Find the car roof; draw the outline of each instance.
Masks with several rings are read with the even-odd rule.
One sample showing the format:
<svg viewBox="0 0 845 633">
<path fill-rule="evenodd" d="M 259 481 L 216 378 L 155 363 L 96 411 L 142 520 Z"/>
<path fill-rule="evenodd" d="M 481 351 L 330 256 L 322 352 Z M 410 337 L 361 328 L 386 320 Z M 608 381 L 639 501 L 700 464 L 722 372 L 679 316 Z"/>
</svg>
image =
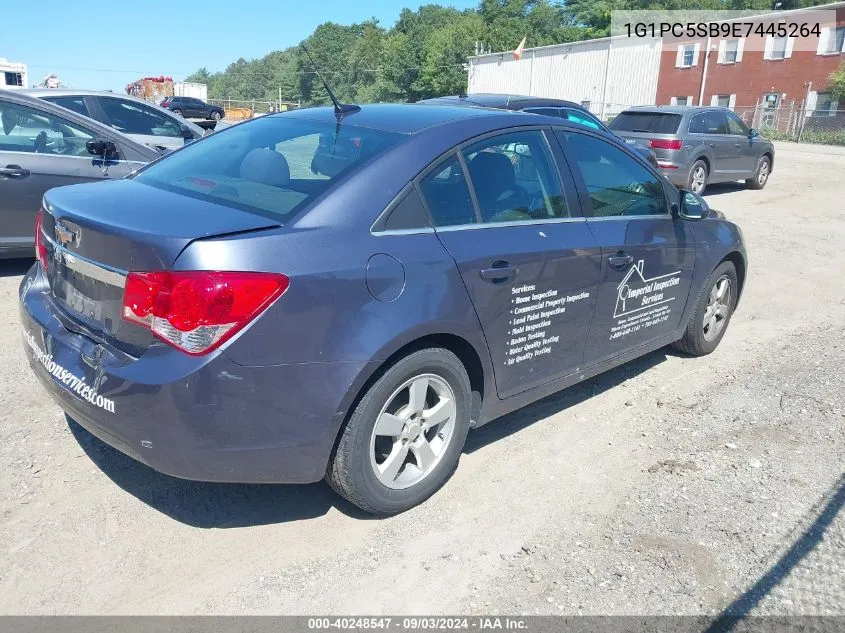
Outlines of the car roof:
<svg viewBox="0 0 845 633">
<path fill-rule="evenodd" d="M 403 134 L 414 134 L 435 126 L 474 119 L 490 118 L 491 129 L 507 126 L 509 120 L 512 124 L 528 123 L 524 117 L 538 116 L 492 109 L 470 108 L 454 105 L 429 105 L 422 107 L 416 104 L 370 104 L 361 106 L 360 111 L 344 115 L 340 121 L 356 126 Z M 314 107 L 267 115 L 273 117 L 288 117 L 335 123 L 337 119 L 332 107 Z"/>
<path fill-rule="evenodd" d="M 121 141 L 140 153 L 147 156 L 152 160 L 162 155 L 155 150 L 135 141 L 117 130 L 88 117 L 83 116 L 75 112 L 51 103 L 21 91 L 0 90 L 0 99 L 56 115 L 77 124 L 85 127 L 97 134 L 118 137 Z"/>
<path fill-rule="evenodd" d="M 453 95 L 433 98 L 419 101 L 418 103 L 427 104 L 439 104 L 472 105 L 482 107 L 515 110 L 533 107 L 567 107 L 582 110 L 586 109 L 579 104 L 568 100 L 520 95 L 485 93 L 478 93 L 467 95 Z"/>
</svg>

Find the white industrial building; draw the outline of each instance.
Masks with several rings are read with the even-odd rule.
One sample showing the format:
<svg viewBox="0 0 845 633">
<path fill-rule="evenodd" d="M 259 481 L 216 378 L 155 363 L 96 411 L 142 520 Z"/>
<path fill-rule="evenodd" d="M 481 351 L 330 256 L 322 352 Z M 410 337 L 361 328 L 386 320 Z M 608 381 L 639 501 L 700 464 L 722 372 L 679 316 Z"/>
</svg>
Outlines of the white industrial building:
<svg viewBox="0 0 845 633">
<path fill-rule="evenodd" d="M 580 103 L 602 118 L 609 118 L 630 105 L 655 105 L 662 44 L 661 39 L 630 38 L 618 36 L 525 49 L 521 59 L 516 60 L 511 52 L 485 54 L 468 58 L 468 93 L 492 93 L 515 94 L 564 99 Z"/>
<path fill-rule="evenodd" d="M 12 62 L 4 58 L 0 58 L 0 89 L 23 89 L 28 87 L 27 67 L 25 63 Z"/>
</svg>

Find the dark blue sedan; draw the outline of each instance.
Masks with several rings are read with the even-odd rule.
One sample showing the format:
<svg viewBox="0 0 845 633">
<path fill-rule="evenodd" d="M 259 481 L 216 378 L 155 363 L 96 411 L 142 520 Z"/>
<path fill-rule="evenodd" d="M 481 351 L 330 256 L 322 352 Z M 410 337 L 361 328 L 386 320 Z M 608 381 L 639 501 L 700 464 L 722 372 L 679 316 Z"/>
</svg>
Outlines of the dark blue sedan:
<svg viewBox="0 0 845 633">
<path fill-rule="evenodd" d="M 712 352 L 723 337 L 742 290 L 748 264 L 740 230 L 696 195 L 675 189 L 643 159 L 611 135 L 552 117 L 493 110 L 431 105 L 371 105 L 349 113 L 317 108 L 264 117 L 206 137 L 149 165 L 127 180 L 54 189 L 45 196 L 36 231 L 37 262 L 21 282 L 20 295 L 24 345 L 33 370 L 66 413 L 100 439 L 160 471 L 188 479 L 229 482 L 313 482 L 325 478 L 343 496 L 369 512 L 388 514 L 411 508 L 438 490 L 455 470 L 468 430 L 668 343 L 693 356 Z"/>
</svg>

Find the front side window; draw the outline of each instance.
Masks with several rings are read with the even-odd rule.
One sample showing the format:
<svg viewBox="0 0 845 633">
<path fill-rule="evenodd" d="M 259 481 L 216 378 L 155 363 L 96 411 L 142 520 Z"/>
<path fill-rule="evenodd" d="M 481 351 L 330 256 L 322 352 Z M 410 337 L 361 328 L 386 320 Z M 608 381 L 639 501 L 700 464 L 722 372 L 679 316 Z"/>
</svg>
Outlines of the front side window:
<svg viewBox="0 0 845 633">
<path fill-rule="evenodd" d="M 265 117 L 210 136 L 162 159 L 143 170 L 135 177 L 137 181 L 173 192 L 222 205 L 256 213 L 284 222 L 342 178 L 354 172 L 371 159 L 402 140 L 404 135 L 357 127 L 346 123 L 340 125 L 296 119 Z"/>
<path fill-rule="evenodd" d="M 668 214 L 668 207 L 663 186 L 658 178 L 635 159 L 619 148 L 604 140 L 585 134 L 559 131 L 566 143 L 567 153 L 583 180 L 588 192 L 594 217 L 634 216 Z"/>
<path fill-rule="evenodd" d="M 487 223 L 539 220 L 568 217 L 568 212 L 561 188 L 560 179 L 543 132 L 535 130 L 508 133 L 483 140 L 466 148 L 462 152 L 479 207 L 480 221 Z"/>
<path fill-rule="evenodd" d="M 23 152 L 69 156 L 89 156 L 86 145 L 87 141 L 94 137 L 90 133 L 59 117 L 24 106 L 6 102 L 0 102 L 0 151 Z"/>
<path fill-rule="evenodd" d="M 112 127 L 125 134 L 131 134 L 170 137 L 182 137 L 180 126 L 177 121 L 145 105 L 130 101 L 107 97 L 102 97 L 99 101 Z"/>
<path fill-rule="evenodd" d="M 749 130 L 745 124 L 737 115 L 732 112 L 727 112 L 726 115 L 730 134 L 735 135 L 748 136 Z"/>
</svg>

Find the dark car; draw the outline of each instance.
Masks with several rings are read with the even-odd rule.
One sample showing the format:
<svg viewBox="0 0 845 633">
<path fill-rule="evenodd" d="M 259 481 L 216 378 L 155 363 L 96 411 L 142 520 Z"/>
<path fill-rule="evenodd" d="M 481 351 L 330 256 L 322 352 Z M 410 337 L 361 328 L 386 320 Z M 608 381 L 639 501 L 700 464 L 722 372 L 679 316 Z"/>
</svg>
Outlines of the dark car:
<svg viewBox="0 0 845 633">
<path fill-rule="evenodd" d="M 570 101 L 558 99 L 515 95 L 480 93 L 478 94 L 439 97 L 418 101 L 423 104 L 460 105 L 497 108 L 563 118 L 567 120 L 590 128 L 612 133 L 607 126 L 591 113 L 588 109 L 577 103 Z M 645 145 L 632 142 L 632 149 L 641 155 L 653 165 L 657 167 L 657 160 L 654 152 Z"/>
<path fill-rule="evenodd" d="M 0 90 L 0 258 L 32 256 L 36 216 L 44 194 L 49 188 L 76 183 L 120 178 L 161 155 L 155 150 L 135 142 L 106 126 L 58 106 L 16 92 Z M 91 148 L 98 153 L 92 156 Z"/>
<path fill-rule="evenodd" d="M 191 97 L 183 97 L 175 96 L 173 97 L 167 97 L 161 101 L 160 106 L 168 109 L 185 118 L 194 118 L 218 121 L 224 117 L 224 109 L 220 106 L 209 104 L 199 99 Z"/>
<path fill-rule="evenodd" d="M 261 117 L 196 141 L 119 182 L 58 188 L 46 194 L 38 228 L 38 261 L 20 283 L 22 334 L 29 362 L 45 387 L 67 414 L 100 439 L 158 470 L 188 479 L 230 482 L 315 482 L 325 477 L 340 494 L 370 513 L 396 513 L 421 502 L 442 486 L 456 468 L 468 431 L 564 388 L 670 343 L 693 356 L 712 352 L 723 337 L 742 290 L 748 264 L 740 230 L 693 193 L 682 193 L 614 136 L 557 118 L 479 108 L 384 104 L 364 106 L 353 114 L 320 107 Z"/>
<path fill-rule="evenodd" d="M 659 167 L 673 183 L 696 193 L 702 193 L 708 184 L 744 180 L 750 189 L 763 189 L 773 169 L 775 153 L 773 143 L 759 136 L 756 129 L 750 128 L 731 110 L 720 107 L 664 106 L 630 108 L 620 113 L 609 125 L 614 133 L 631 143 L 647 143 L 656 154 Z"/>
</svg>

